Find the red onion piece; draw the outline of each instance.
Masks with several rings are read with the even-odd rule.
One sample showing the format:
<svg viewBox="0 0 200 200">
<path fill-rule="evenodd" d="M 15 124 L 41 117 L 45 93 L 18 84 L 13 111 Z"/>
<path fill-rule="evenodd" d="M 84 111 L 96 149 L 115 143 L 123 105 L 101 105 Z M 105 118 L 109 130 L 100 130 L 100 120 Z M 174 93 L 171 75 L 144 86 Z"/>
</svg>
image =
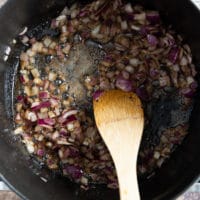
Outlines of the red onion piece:
<svg viewBox="0 0 200 200">
<path fill-rule="evenodd" d="M 142 26 L 140 29 L 140 33 L 142 36 L 146 36 L 149 32 L 148 28 L 146 26 Z"/>
<path fill-rule="evenodd" d="M 38 123 L 39 125 L 42 124 L 51 125 L 51 126 L 55 124 L 55 120 L 51 118 L 48 118 L 44 119 L 38 119 Z"/>
<path fill-rule="evenodd" d="M 73 121 L 77 120 L 75 116 L 78 112 L 77 110 L 68 110 L 70 111 L 64 112 L 62 116 L 58 118 L 58 122 L 62 124 L 66 124 Z"/>
<path fill-rule="evenodd" d="M 64 119 L 66 120 L 63 122 L 63 125 L 67 125 L 69 123 L 77 120 L 77 118 L 73 115 L 70 116 L 66 118 L 68 119 Z"/>
<path fill-rule="evenodd" d="M 45 123 L 48 125 L 54 125 L 55 124 L 55 120 L 51 118 L 45 118 L 47 119 L 42 119 L 44 122 Z"/>
<path fill-rule="evenodd" d="M 147 37 L 148 42 L 151 46 L 155 46 L 160 42 L 158 40 L 154 35 L 148 34 Z"/>
<path fill-rule="evenodd" d="M 20 95 L 18 96 L 17 97 L 17 101 L 23 103 L 24 101 L 24 96 Z"/>
<path fill-rule="evenodd" d="M 161 44 L 163 47 L 167 46 L 171 47 L 174 46 L 175 42 L 174 38 L 172 37 L 164 37 L 163 39 L 162 37 Z"/>
<path fill-rule="evenodd" d="M 56 19 L 53 19 L 51 22 L 51 28 L 54 29 L 58 26 L 57 25 Z"/>
<path fill-rule="evenodd" d="M 37 155 L 40 156 L 44 156 L 44 150 L 42 149 L 38 149 L 37 151 Z"/>
<path fill-rule="evenodd" d="M 151 68 L 150 71 L 150 75 L 153 79 L 154 78 L 159 75 L 159 70 L 154 68 Z"/>
<path fill-rule="evenodd" d="M 49 97 L 49 92 L 45 91 L 41 91 L 39 94 L 39 98 L 42 99 L 48 99 Z"/>
<path fill-rule="evenodd" d="M 77 179 L 81 178 L 81 177 L 83 173 L 80 167 L 78 166 L 69 165 L 67 166 L 63 169 L 63 173 L 66 174 L 70 175 L 73 179 Z"/>
<path fill-rule="evenodd" d="M 22 74 L 19 78 L 21 83 L 25 84 L 23 83 L 25 83 L 25 79 L 23 75 Z"/>
<path fill-rule="evenodd" d="M 187 98 L 193 98 L 194 94 L 194 91 L 190 88 L 185 88 L 181 90 L 181 93 Z"/>
<path fill-rule="evenodd" d="M 173 46 L 175 43 L 175 42 L 174 38 L 168 38 L 168 44 L 169 46 Z"/>
<path fill-rule="evenodd" d="M 168 36 L 167 43 L 168 41 L 168 46 L 172 47 L 173 45 L 174 47 L 175 41 L 173 38 L 169 37 Z"/>
<path fill-rule="evenodd" d="M 198 83 L 195 81 L 191 83 L 190 86 L 191 89 L 196 89 L 198 87 Z"/>
<path fill-rule="evenodd" d="M 141 72 L 137 72 L 134 74 L 134 78 L 139 81 L 141 82 L 139 83 L 141 83 L 145 82 L 146 78 L 146 73 L 143 71 L 139 71 Z"/>
<path fill-rule="evenodd" d="M 168 58 L 170 61 L 171 62 L 174 64 L 175 64 L 178 58 L 179 52 L 179 48 L 177 46 L 173 46 L 169 52 L 168 57 Z"/>
<path fill-rule="evenodd" d="M 61 129 L 59 133 L 60 135 L 65 137 L 68 136 L 68 131 L 65 129 Z"/>
<path fill-rule="evenodd" d="M 75 115 L 79 112 L 76 110 L 71 110 L 64 112 L 62 116 L 62 117 L 66 119 L 67 118 L 72 115 Z"/>
<path fill-rule="evenodd" d="M 107 54 L 104 58 L 103 60 L 107 62 L 111 63 L 113 60 L 112 56 Z"/>
<path fill-rule="evenodd" d="M 89 11 L 87 10 L 81 10 L 79 14 L 79 17 L 83 17 L 89 14 Z"/>
<path fill-rule="evenodd" d="M 53 129 L 53 127 L 49 125 L 43 124 L 38 124 L 39 126 L 49 129 Z"/>
<path fill-rule="evenodd" d="M 17 101 L 23 104 L 27 105 L 29 103 L 27 97 L 25 96 L 20 95 L 17 97 Z"/>
<path fill-rule="evenodd" d="M 132 82 L 129 80 L 127 80 L 123 78 L 120 76 L 119 76 L 116 81 L 116 87 L 124 91 L 128 92 L 132 91 Z"/>
<path fill-rule="evenodd" d="M 93 100 L 98 100 L 101 95 L 102 95 L 103 91 L 99 90 L 98 90 L 94 92 L 93 95 Z"/>
<path fill-rule="evenodd" d="M 146 18 L 150 23 L 151 24 L 153 25 L 159 23 L 160 21 L 160 16 L 158 12 L 150 12 L 146 13 Z"/>
<path fill-rule="evenodd" d="M 55 120 L 54 120 L 50 118 L 45 118 L 47 119 L 38 119 L 37 123 L 39 124 L 37 125 L 50 129 L 52 129 L 54 124 L 55 124 Z"/>
<path fill-rule="evenodd" d="M 51 103 L 48 101 L 44 102 L 42 102 L 35 106 L 33 106 L 30 108 L 34 111 L 40 110 L 42 108 L 46 108 L 51 107 Z"/>
</svg>

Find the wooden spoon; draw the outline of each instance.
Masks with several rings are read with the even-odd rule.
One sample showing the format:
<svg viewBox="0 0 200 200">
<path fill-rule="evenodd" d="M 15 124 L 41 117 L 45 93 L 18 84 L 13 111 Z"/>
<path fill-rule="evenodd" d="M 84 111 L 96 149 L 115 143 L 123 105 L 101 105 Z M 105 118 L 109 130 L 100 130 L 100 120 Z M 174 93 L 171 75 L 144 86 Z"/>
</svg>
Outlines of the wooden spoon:
<svg viewBox="0 0 200 200">
<path fill-rule="evenodd" d="M 143 131 L 144 121 L 144 116 L 141 102 L 137 95 L 131 92 L 125 92 L 118 90 L 111 90 L 109 91 L 103 92 L 99 98 L 93 101 L 94 113 L 96 124 L 101 135 L 103 139 L 109 150 L 115 164 L 118 176 L 118 180 L 120 189 L 120 200 L 139 200 L 140 197 L 137 180 L 137 172 L 136 168 L 138 152 Z"/>
</svg>

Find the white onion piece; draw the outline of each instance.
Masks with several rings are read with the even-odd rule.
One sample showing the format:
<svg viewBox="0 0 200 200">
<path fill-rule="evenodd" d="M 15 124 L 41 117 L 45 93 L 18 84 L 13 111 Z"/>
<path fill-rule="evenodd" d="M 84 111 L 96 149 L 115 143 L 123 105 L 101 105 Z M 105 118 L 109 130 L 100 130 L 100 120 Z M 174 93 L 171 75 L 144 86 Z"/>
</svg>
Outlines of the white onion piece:
<svg viewBox="0 0 200 200">
<path fill-rule="evenodd" d="M 92 35 L 95 36 L 99 33 L 101 26 L 102 25 L 99 25 L 95 27 L 92 31 Z"/>
<path fill-rule="evenodd" d="M 45 38 L 43 42 L 46 47 L 49 47 L 50 43 L 51 45 L 52 40 L 51 39 L 47 37 L 48 38 Z"/>
<path fill-rule="evenodd" d="M 131 25 L 131 29 L 138 31 L 140 31 L 140 27 L 133 24 Z"/>
<path fill-rule="evenodd" d="M 30 154 L 34 153 L 35 150 L 34 145 L 33 143 L 27 143 L 26 145 L 27 149 Z"/>
<path fill-rule="evenodd" d="M 27 110 L 27 114 L 25 115 L 27 115 L 27 119 L 33 122 L 37 121 L 37 117 L 35 113 L 33 112 L 28 112 Z"/>
<path fill-rule="evenodd" d="M 61 21 L 65 21 L 66 19 L 66 15 L 61 15 L 57 17 L 56 20 L 60 22 Z"/>
<path fill-rule="evenodd" d="M 146 13 L 139 13 L 141 14 L 136 14 L 134 15 L 134 19 L 140 21 L 144 21 L 146 18 Z"/>
<path fill-rule="evenodd" d="M 127 3 L 129 4 L 126 4 L 124 8 L 127 13 L 132 13 L 133 11 L 133 9 L 131 3 Z"/>
<path fill-rule="evenodd" d="M 23 35 L 27 32 L 28 28 L 29 27 L 24 27 L 23 31 L 18 34 L 21 36 Z"/>
<path fill-rule="evenodd" d="M 140 61 L 136 58 L 131 58 L 129 61 L 132 66 L 138 66 L 140 63 Z"/>
<path fill-rule="evenodd" d="M 57 74 L 53 72 L 50 72 L 49 75 L 48 79 L 51 81 L 52 81 L 56 80 Z"/>
<path fill-rule="evenodd" d="M 194 82 L 195 82 L 194 78 L 192 76 L 188 76 L 186 80 L 187 80 L 188 85 L 189 85 Z"/>
<path fill-rule="evenodd" d="M 35 68 L 31 70 L 32 75 L 36 78 L 40 77 L 40 73 L 39 73 L 38 69 Z"/>
<path fill-rule="evenodd" d="M 16 135 L 24 133 L 23 127 L 19 127 L 14 130 L 14 134 Z"/>
<path fill-rule="evenodd" d="M 122 21 L 121 24 L 121 29 L 123 30 L 127 30 L 128 28 L 128 26 L 127 21 Z"/>
</svg>

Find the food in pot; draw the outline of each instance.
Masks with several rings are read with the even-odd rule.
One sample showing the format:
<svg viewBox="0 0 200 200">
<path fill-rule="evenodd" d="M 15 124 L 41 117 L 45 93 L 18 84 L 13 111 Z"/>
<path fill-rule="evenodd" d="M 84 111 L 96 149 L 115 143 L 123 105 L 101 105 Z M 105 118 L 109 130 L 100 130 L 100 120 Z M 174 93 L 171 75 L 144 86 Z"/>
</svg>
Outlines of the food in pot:
<svg viewBox="0 0 200 200">
<path fill-rule="evenodd" d="M 107 149 L 98 133 L 94 120 L 92 108 L 92 98 L 96 99 L 103 91 L 117 88 L 124 91 L 133 91 L 139 96 L 143 103 L 145 114 L 145 126 L 144 137 L 139 154 L 138 165 L 138 174 L 148 176 L 168 158 L 177 145 L 181 143 L 188 131 L 188 117 L 192 108 L 192 100 L 197 87 L 195 66 L 192 62 L 191 50 L 189 46 L 185 44 L 181 36 L 176 34 L 171 27 L 164 26 L 157 11 L 146 10 L 141 6 L 125 3 L 119 0 L 111 1 L 98 0 L 83 6 L 76 4 L 64 9 L 60 16 L 52 20 L 50 28 L 59 33 L 57 37 L 44 36 L 40 41 L 24 32 L 20 36 L 21 41 L 27 48 L 20 56 L 19 79 L 17 83 L 15 112 L 15 120 L 16 128 L 13 133 L 20 136 L 29 153 L 50 169 L 54 171 L 60 171 L 65 176 L 80 184 L 82 188 L 88 189 L 91 184 L 105 184 L 113 189 L 118 187 L 116 172 L 111 158 Z M 155 113 L 159 117 L 155 120 Z"/>
</svg>

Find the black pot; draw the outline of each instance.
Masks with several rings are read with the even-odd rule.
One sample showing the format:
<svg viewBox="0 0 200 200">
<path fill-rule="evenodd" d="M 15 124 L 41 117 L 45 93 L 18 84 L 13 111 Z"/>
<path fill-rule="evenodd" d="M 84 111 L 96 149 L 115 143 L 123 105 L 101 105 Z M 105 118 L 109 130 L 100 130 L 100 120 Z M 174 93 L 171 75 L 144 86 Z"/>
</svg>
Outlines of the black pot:
<svg viewBox="0 0 200 200">
<path fill-rule="evenodd" d="M 24 199 L 39 200 L 101 200 L 115 200 L 119 199 L 118 195 L 118 191 L 110 190 L 100 186 L 95 189 L 87 191 L 80 191 L 78 186 L 66 179 L 58 176 L 52 177 L 47 169 L 38 170 L 37 162 L 31 160 L 26 153 L 20 146 L 19 142 L 12 137 L 11 133 L 13 129 L 12 116 L 12 99 L 15 68 L 13 64 L 17 64 L 15 58 L 11 56 L 6 64 L 2 59 L 5 53 L 7 46 L 11 46 L 12 38 L 16 36 L 24 26 L 30 27 L 40 23 L 50 17 L 56 16 L 66 3 L 69 4 L 75 1 L 55 0 L 45 0 L 41 1 L 37 0 L 0 0 L 0 87 L 1 85 L 0 95 L 0 176 L 14 191 Z M 190 121 L 190 127 L 188 136 L 184 140 L 182 145 L 175 151 L 169 160 L 156 174 L 155 176 L 148 180 L 140 180 L 139 182 L 142 199 L 148 199 L 165 200 L 173 199 L 193 183 L 198 177 L 200 173 L 200 122 L 200 91 L 198 90 L 195 100 L 195 104 Z M 198 25 L 200 18 L 200 11 L 188 0 L 175 0 L 171 1 L 167 0 L 142 1 L 137 1 L 147 7 L 159 10 L 165 22 L 172 24 L 175 30 L 183 35 L 192 48 L 195 63 L 198 71 L 200 70 L 199 66 L 200 60 L 200 26 Z M 13 55 L 19 54 L 16 50 Z M 46 178 L 49 182 L 45 182 Z"/>
</svg>

